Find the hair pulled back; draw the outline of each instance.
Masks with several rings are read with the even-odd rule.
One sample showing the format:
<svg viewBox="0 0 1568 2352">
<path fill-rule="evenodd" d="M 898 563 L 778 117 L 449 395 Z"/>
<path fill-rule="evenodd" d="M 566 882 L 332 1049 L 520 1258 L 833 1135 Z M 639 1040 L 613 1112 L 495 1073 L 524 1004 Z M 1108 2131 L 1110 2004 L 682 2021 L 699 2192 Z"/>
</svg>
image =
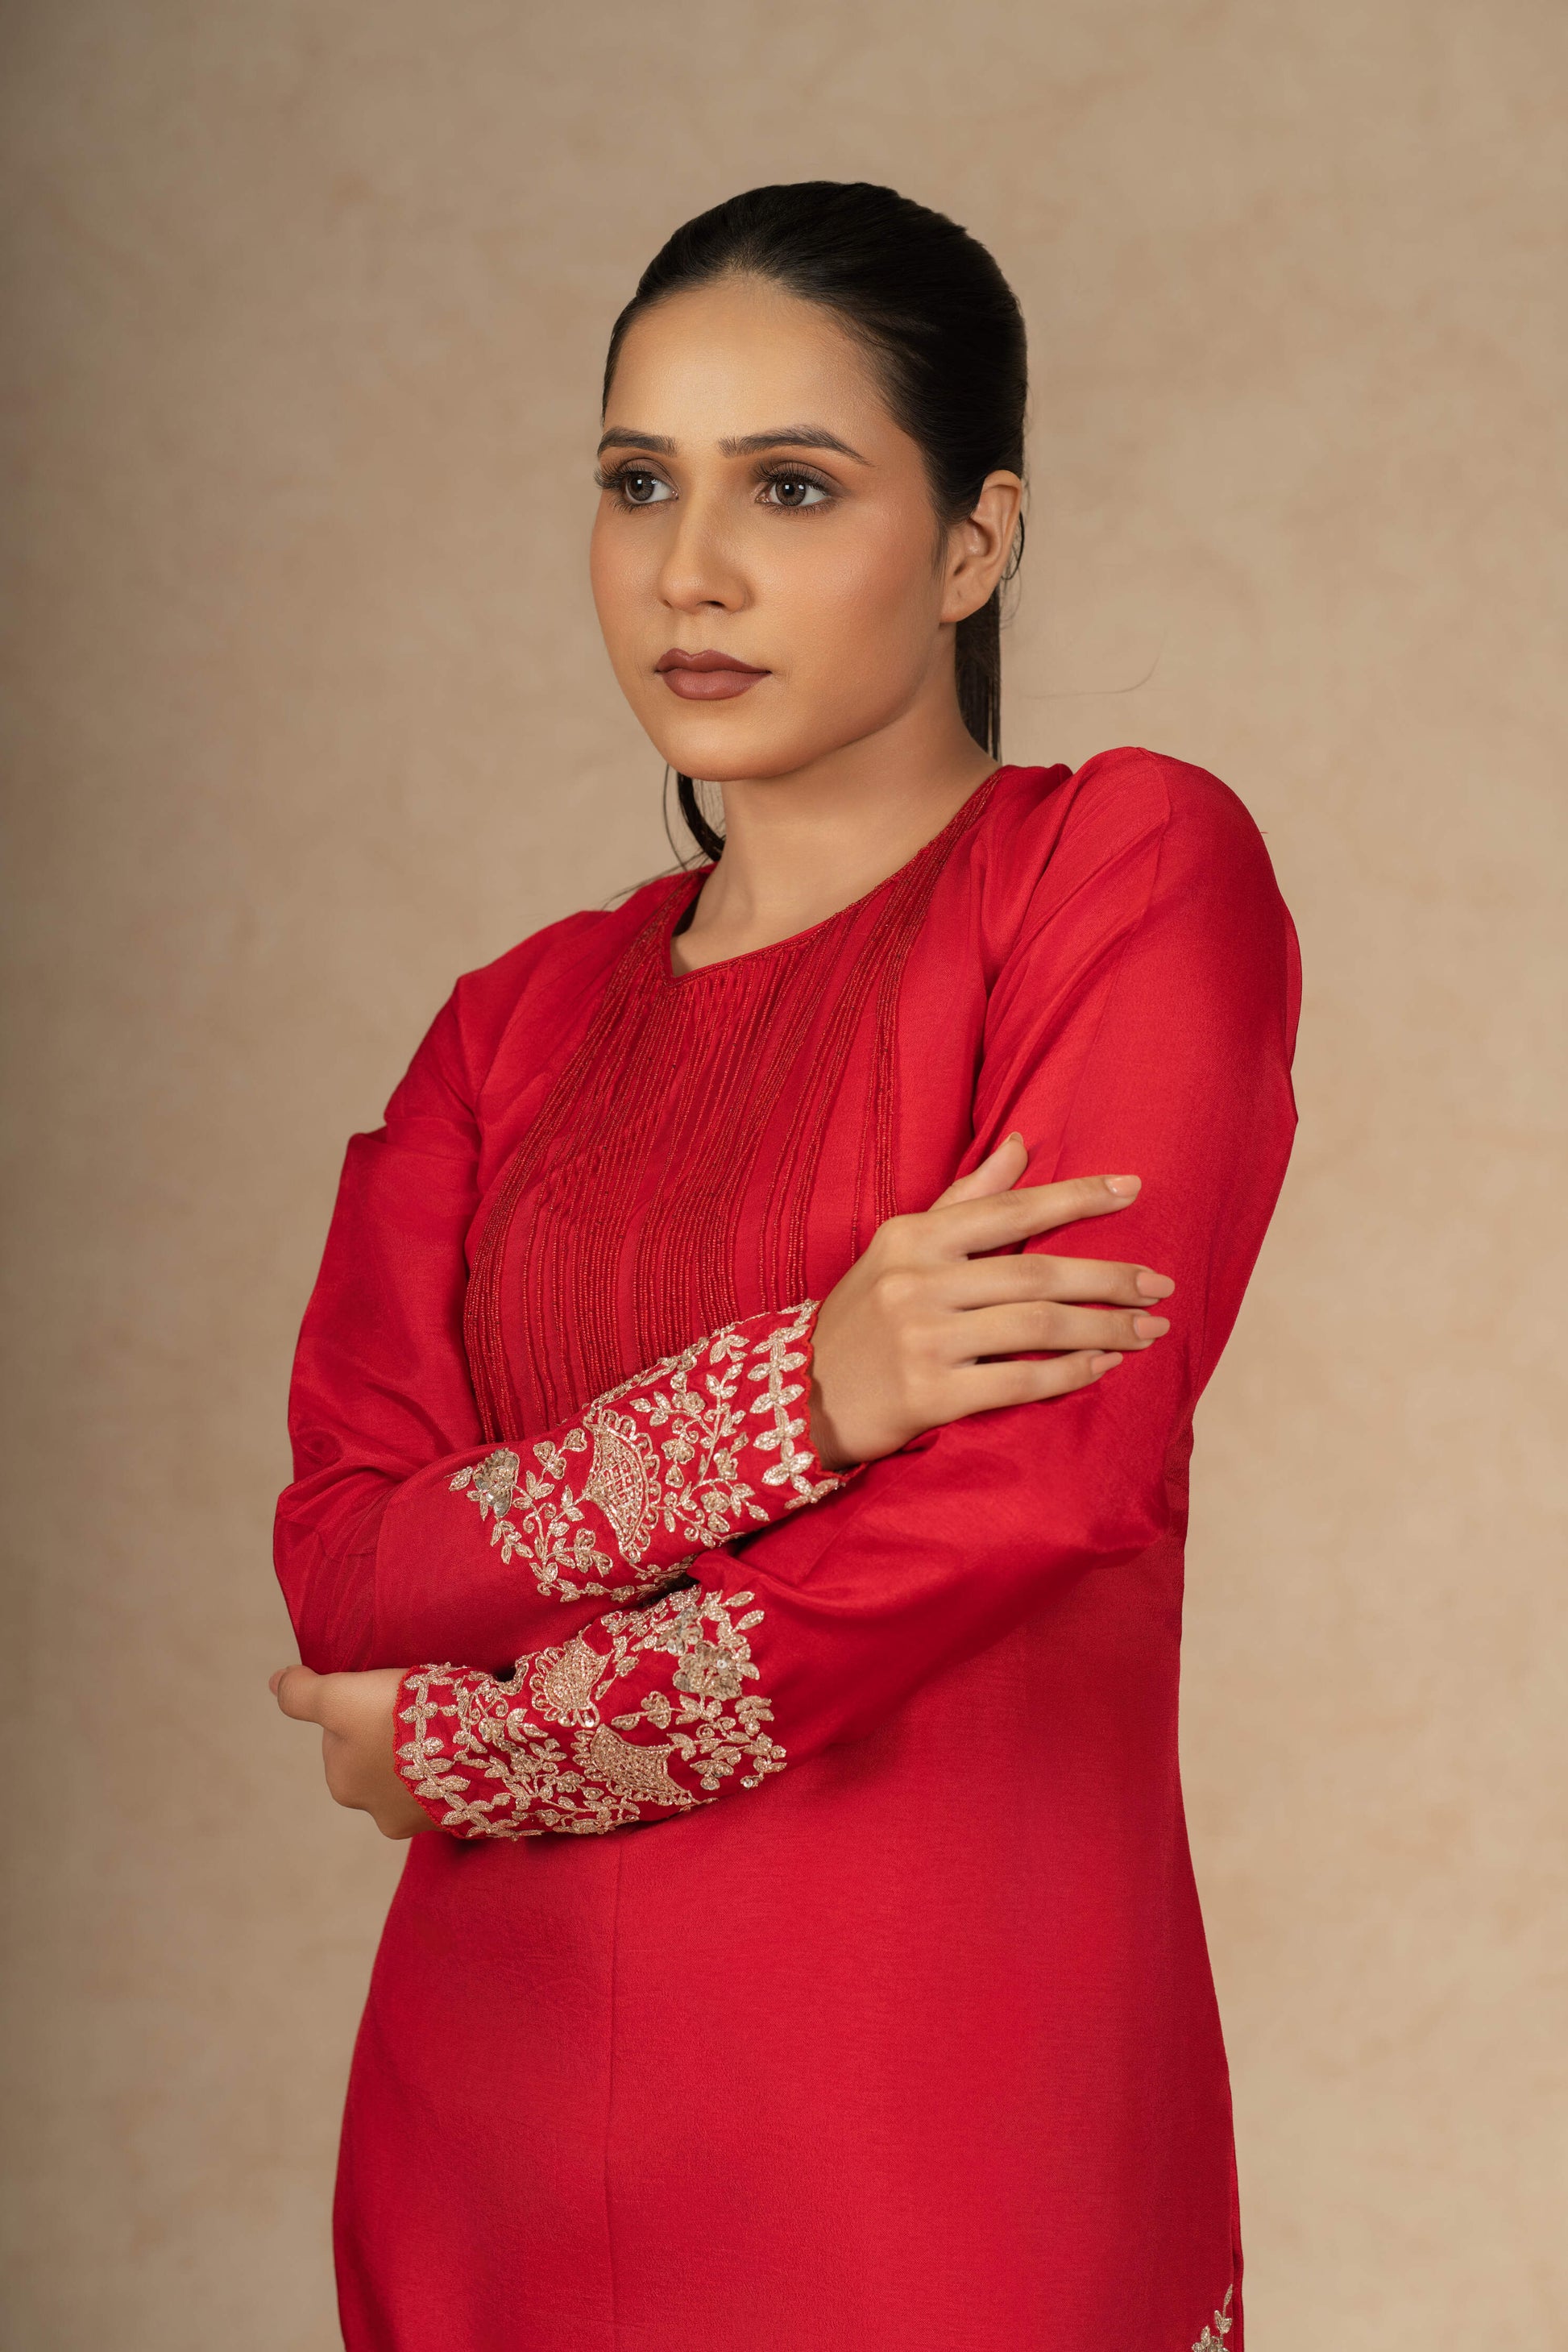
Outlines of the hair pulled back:
<svg viewBox="0 0 1568 2352">
<path fill-rule="evenodd" d="M 736 195 L 679 226 L 651 261 L 611 331 L 605 376 L 605 404 L 626 333 L 637 316 L 664 299 L 733 274 L 760 278 L 833 311 L 871 354 L 892 415 L 921 449 L 938 515 L 945 525 L 972 511 L 986 476 L 997 469 L 1023 472 L 1026 387 L 1026 336 L 1018 303 L 990 252 L 958 224 L 890 189 L 871 184 L 812 181 L 760 187 Z M 994 758 L 1000 756 L 1000 584 L 984 606 L 957 625 L 956 681 L 961 714 L 973 738 Z M 717 859 L 724 839 L 700 809 L 692 778 L 678 776 L 680 813 L 704 855 Z M 1005 580 L 1015 573 L 1024 543 L 1021 523 Z"/>
</svg>

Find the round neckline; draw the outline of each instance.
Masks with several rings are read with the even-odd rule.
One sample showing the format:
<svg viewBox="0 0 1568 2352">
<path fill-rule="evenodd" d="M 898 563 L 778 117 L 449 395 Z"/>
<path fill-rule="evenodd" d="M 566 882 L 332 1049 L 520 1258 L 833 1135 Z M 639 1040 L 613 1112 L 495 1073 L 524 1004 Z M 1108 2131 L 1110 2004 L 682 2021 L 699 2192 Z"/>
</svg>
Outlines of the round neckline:
<svg viewBox="0 0 1568 2352">
<path fill-rule="evenodd" d="M 686 877 L 696 886 L 688 891 L 672 890 L 668 909 L 657 935 L 658 971 L 662 983 L 674 988 L 712 973 L 725 973 L 800 948 L 865 909 L 876 898 L 894 885 L 950 833 L 955 832 L 979 795 L 989 792 L 999 777 L 1009 772 L 1010 763 L 1001 763 L 982 779 L 942 828 L 899 866 L 856 899 L 805 929 L 731 957 L 717 959 L 683 972 L 675 970 L 670 958 L 671 943 L 682 917 L 692 908 L 708 877 L 716 869 L 710 863 Z"/>
</svg>

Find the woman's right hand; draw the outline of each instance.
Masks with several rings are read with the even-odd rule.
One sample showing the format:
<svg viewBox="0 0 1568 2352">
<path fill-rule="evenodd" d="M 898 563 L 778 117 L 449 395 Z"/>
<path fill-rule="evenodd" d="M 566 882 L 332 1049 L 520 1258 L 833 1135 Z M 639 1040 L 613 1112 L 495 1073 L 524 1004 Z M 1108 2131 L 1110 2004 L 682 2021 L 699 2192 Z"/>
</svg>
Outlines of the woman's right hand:
<svg viewBox="0 0 1568 2352">
<path fill-rule="evenodd" d="M 980 1167 L 948 1188 L 928 1212 L 890 1217 L 820 1307 L 815 1331 L 811 1433 L 824 1468 L 841 1469 L 889 1454 L 922 1432 L 991 1408 L 1059 1395 L 1090 1383 L 1164 1334 L 1169 1321 L 1145 1308 L 1176 1286 L 1167 1276 L 1136 1265 L 1022 1253 L 1015 1246 L 1035 1234 L 1131 1205 L 1142 1181 L 1133 1175 L 1095 1176 L 1018 1190 L 1029 1157 L 1022 1137 L 1014 1132 Z"/>
</svg>

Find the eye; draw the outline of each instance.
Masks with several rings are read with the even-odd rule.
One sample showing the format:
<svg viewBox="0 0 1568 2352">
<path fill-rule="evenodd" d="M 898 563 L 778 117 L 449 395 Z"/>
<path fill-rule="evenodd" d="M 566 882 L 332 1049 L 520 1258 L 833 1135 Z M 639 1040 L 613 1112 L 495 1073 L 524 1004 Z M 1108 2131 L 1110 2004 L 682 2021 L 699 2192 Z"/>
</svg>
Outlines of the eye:
<svg viewBox="0 0 1568 2352">
<path fill-rule="evenodd" d="M 830 494 L 822 484 L 806 476 L 792 473 L 780 472 L 768 477 L 765 487 L 766 502 L 790 509 L 806 509 L 826 501 Z"/>
<path fill-rule="evenodd" d="M 651 474 L 630 467 L 620 474 L 616 485 L 627 503 L 636 506 L 647 506 L 663 502 L 672 495 L 668 485 Z"/>
</svg>

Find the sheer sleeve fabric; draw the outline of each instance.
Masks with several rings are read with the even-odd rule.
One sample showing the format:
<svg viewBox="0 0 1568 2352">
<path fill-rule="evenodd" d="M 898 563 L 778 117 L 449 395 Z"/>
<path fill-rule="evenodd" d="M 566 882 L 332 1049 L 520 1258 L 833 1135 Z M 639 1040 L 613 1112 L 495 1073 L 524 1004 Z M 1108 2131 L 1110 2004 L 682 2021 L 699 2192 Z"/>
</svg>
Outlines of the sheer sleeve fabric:
<svg viewBox="0 0 1568 2352">
<path fill-rule="evenodd" d="M 1134 1206 L 1031 1244 L 1066 1254 L 1149 1263 L 1175 1277 L 1169 1335 L 1085 1391 L 951 1423 L 863 1472 L 850 1490 L 744 1544 L 710 1549 L 692 1564 L 693 1585 L 641 1607 L 606 1611 L 564 1641 L 528 1650 L 507 1678 L 427 1664 L 404 1677 L 396 1738 L 398 1769 L 438 1825 L 461 1837 L 602 1832 L 679 1814 L 763 1781 L 833 1744 L 867 1735 L 927 1679 L 1004 1636 L 1072 1578 L 1114 1573 L 1183 1525 L 1192 1411 L 1230 1331 L 1282 1181 L 1296 1118 L 1289 1074 L 1300 982 L 1295 935 L 1258 830 L 1238 799 L 1203 772 L 1135 754 L 1146 763 L 1137 793 L 1090 793 L 1048 859 L 1022 935 L 994 984 L 974 1100 L 974 1159 L 1016 1127 L 1031 1147 L 1030 1181 L 1131 1170 L 1144 1181 Z"/>
<path fill-rule="evenodd" d="M 301 1333 L 289 1407 L 297 1478 L 279 1500 L 276 1560 L 304 1661 L 321 1672 L 397 1664 L 437 1651 L 449 1657 L 500 1661 L 604 1609 L 666 1588 L 697 1554 L 837 1491 L 845 1476 L 824 1472 L 809 1443 L 807 1404 L 815 1301 L 749 1318 L 708 1335 L 594 1401 L 579 1417 L 531 1441 L 484 1442 L 461 1339 L 466 1236 L 476 1208 L 479 1137 L 456 998 L 439 1014 L 376 1132 L 352 1139 L 321 1272 Z"/>
</svg>

